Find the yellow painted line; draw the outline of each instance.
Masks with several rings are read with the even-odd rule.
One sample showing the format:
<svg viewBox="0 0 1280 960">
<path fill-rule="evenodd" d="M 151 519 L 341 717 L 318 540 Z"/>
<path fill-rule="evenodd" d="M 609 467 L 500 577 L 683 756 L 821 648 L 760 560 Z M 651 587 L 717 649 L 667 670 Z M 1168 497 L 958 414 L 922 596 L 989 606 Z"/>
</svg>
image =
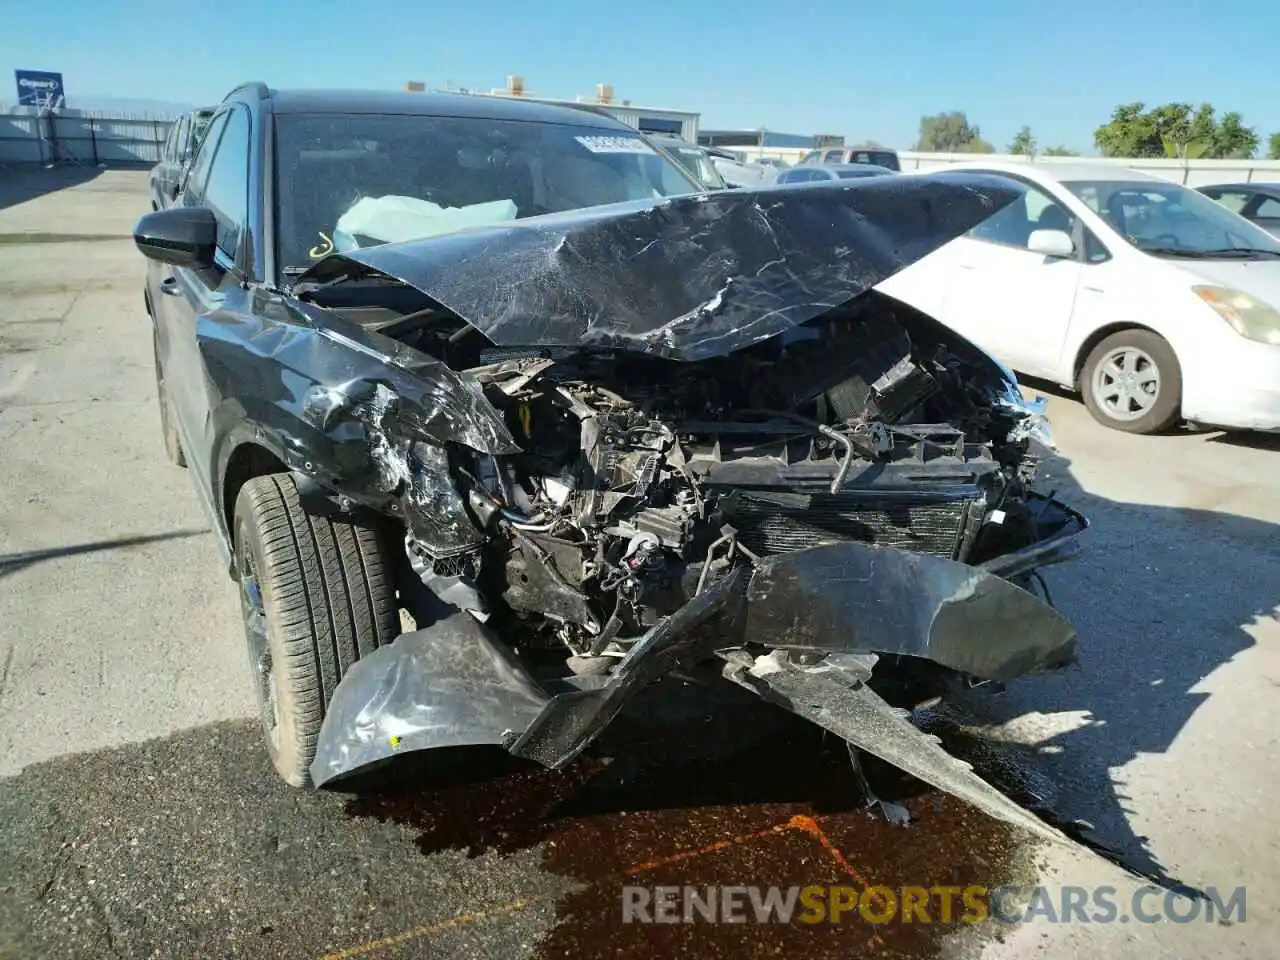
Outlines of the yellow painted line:
<svg viewBox="0 0 1280 960">
<path fill-rule="evenodd" d="M 518 900 L 495 908 L 456 916 L 434 924 L 426 925 L 326 955 L 321 960 L 352 960 L 408 942 L 434 936 L 452 929 L 476 924 L 491 919 L 513 915 L 526 909 L 532 902 L 527 900 Z"/>
</svg>

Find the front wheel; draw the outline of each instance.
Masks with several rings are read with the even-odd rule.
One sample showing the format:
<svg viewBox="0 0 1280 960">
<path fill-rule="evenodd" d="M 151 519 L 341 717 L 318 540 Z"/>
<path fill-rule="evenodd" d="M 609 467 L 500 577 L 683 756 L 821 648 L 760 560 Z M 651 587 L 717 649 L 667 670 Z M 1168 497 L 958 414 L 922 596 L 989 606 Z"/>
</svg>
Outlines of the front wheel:
<svg viewBox="0 0 1280 960">
<path fill-rule="evenodd" d="M 1097 421 L 1113 429 L 1136 434 L 1152 434 L 1166 430 L 1178 420 L 1181 401 L 1181 371 L 1177 358 L 1167 341 L 1149 330 L 1130 329 L 1110 335 L 1090 352 L 1082 369 L 1079 386 L 1086 407 Z"/>
<path fill-rule="evenodd" d="M 234 546 L 245 631 L 269 756 L 281 777 L 294 786 L 307 786 L 323 718 L 337 684 L 359 658 L 392 641 L 400 630 L 392 565 L 377 530 L 345 519 L 307 515 L 302 508 L 293 478 L 285 473 L 251 478 L 239 491 L 234 512 Z"/>
</svg>

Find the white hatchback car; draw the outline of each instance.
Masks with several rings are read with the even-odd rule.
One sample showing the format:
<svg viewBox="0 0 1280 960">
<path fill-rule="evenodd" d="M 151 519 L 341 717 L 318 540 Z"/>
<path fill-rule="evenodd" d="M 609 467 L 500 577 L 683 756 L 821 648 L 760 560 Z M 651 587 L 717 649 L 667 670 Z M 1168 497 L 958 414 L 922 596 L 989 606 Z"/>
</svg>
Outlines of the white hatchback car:
<svg viewBox="0 0 1280 960">
<path fill-rule="evenodd" d="M 1087 163 L 1026 164 L 966 162 L 949 169 L 988 172 L 1017 179 L 1027 187 L 1026 197 L 880 285 L 877 289 L 937 317 L 1017 371 L 1079 391 L 1092 415 L 1107 426 L 1134 433 L 1158 433 L 1181 419 L 1203 426 L 1280 431 L 1280 240 L 1194 190 L 1125 168 Z"/>
</svg>

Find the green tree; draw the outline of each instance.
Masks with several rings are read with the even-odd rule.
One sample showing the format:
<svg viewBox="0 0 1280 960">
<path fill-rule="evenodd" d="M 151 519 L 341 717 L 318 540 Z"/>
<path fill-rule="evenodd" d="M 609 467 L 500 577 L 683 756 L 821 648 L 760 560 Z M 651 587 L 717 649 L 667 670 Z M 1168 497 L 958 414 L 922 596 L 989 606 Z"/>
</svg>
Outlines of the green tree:
<svg viewBox="0 0 1280 960">
<path fill-rule="evenodd" d="M 1034 155 L 1036 151 L 1036 141 L 1029 126 L 1023 125 L 1008 146 L 1008 153 L 1012 155 Z"/>
<path fill-rule="evenodd" d="M 1239 112 L 1228 112 L 1219 122 L 1212 104 L 1203 103 L 1193 111 L 1191 104 L 1174 102 L 1147 109 L 1142 102 L 1116 106 L 1109 122 L 1095 129 L 1095 144 L 1104 156 L 1133 158 L 1170 157 L 1193 159 L 1202 157 L 1223 158 L 1249 158 L 1257 150 L 1258 138 L 1253 128 L 1245 126 Z"/>
<path fill-rule="evenodd" d="M 1255 154 L 1260 143 L 1260 139 L 1254 128 L 1245 126 L 1241 114 L 1235 111 L 1224 114 L 1214 135 L 1214 156 L 1231 159 L 1251 159 Z"/>
<path fill-rule="evenodd" d="M 1270 135 L 1268 142 L 1268 159 L 1276 160 L 1280 160 L 1280 131 Z"/>
<path fill-rule="evenodd" d="M 1070 157 L 1079 156 L 1079 153 L 1064 146 L 1053 146 L 1045 149 L 1042 153 L 1045 156 L 1053 156 Z"/>
<path fill-rule="evenodd" d="M 1162 155 L 1163 147 L 1159 155 L 1155 153 L 1151 141 L 1155 134 L 1154 124 L 1145 112 L 1145 105 L 1141 102 L 1119 105 L 1114 109 L 1110 120 L 1096 129 L 1094 135 L 1094 143 L 1104 157 L 1138 157 Z"/>
<path fill-rule="evenodd" d="M 991 144 L 981 138 L 979 127 L 970 124 L 964 111 L 950 111 L 922 117 L 920 121 L 918 140 L 915 149 L 924 152 L 947 152 L 992 153 L 994 149 Z"/>
</svg>

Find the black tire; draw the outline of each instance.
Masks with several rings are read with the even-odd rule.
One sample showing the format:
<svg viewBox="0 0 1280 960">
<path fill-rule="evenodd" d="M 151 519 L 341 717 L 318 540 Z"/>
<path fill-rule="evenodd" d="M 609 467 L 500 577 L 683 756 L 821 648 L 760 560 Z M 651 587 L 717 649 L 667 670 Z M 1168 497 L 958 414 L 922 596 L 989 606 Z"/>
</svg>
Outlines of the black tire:
<svg viewBox="0 0 1280 960">
<path fill-rule="evenodd" d="M 153 332 L 153 349 L 159 413 L 166 455 L 167 459 L 174 465 L 185 468 L 187 464 L 180 440 L 175 419 L 175 414 L 160 360 L 157 335 Z"/>
<path fill-rule="evenodd" d="M 1181 390 L 1182 386 L 1180 365 L 1172 348 L 1162 337 L 1145 329 L 1129 329 L 1112 334 L 1097 344 L 1087 357 L 1082 369 L 1078 386 L 1087 409 L 1099 423 L 1117 430 L 1137 434 L 1151 434 L 1165 431 L 1180 419 Z M 1111 405 L 1101 394 L 1104 387 L 1099 386 L 1100 368 L 1119 351 L 1131 351 L 1145 356 L 1133 373 L 1149 373 L 1152 365 L 1158 374 L 1158 386 L 1154 394 L 1154 400 L 1141 414 L 1126 418 L 1118 413 L 1121 406 L 1136 414 L 1140 408 L 1137 401 L 1120 396 Z M 1136 384 L 1130 384 L 1132 389 L 1142 389 Z"/>
<path fill-rule="evenodd" d="M 309 770 L 324 716 L 337 683 L 360 657 L 393 640 L 399 631 L 399 616 L 394 587 L 393 566 L 377 530 L 344 519 L 310 516 L 303 511 L 293 479 L 286 473 L 251 478 L 239 491 L 234 512 L 234 548 L 246 634 L 270 759 L 283 779 L 296 787 L 311 785 Z M 257 587 L 256 608 L 251 583 Z"/>
</svg>

